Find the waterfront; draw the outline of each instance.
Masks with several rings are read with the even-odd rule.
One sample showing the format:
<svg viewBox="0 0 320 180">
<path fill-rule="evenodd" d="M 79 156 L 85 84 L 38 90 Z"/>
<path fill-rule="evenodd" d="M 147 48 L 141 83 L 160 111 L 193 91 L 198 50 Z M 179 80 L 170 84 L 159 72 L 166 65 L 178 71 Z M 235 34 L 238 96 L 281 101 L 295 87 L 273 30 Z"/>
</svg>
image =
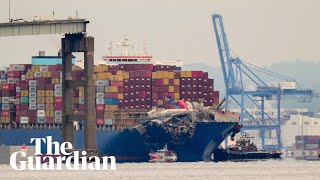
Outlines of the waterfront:
<svg viewBox="0 0 320 180">
<path fill-rule="evenodd" d="M 203 162 L 189 163 L 131 163 L 117 164 L 117 171 L 44 171 L 13 171 L 9 165 L 0 165 L 0 179 L 78 179 L 140 179 L 169 179 L 173 180 L 200 179 L 221 179 L 225 180 L 232 179 L 260 179 L 292 179 L 320 179 L 320 172 L 318 169 L 320 166 L 320 161 L 298 161 L 290 159 L 285 159 L 283 160 L 272 160 L 248 162 L 230 162 L 208 163 Z"/>
</svg>

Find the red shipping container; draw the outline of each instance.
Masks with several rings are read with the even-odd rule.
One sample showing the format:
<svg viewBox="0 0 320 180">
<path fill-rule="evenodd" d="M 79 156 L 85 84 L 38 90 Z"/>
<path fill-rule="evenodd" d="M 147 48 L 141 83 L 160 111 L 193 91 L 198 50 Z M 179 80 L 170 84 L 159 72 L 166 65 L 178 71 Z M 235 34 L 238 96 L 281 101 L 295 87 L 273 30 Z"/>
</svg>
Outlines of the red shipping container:
<svg viewBox="0 0 320 180">
<path fill-rule="evenodd" d="M 56 78 L 60 78 L 60 73 L 58 72 L 51 72 L 51 78 L 58 79 Z"/>
<path fill-rule="evenodd" d="M 146 91 L 140 91 L 139 93 L 139 97 L 144 98 L 146 97 Z"/>
<path fill-rule="evenodd" d="M 2 110 L 1 113 L 1 117 L 10 117 L 10 110 Z"/>
<path fill-rule="evenodd" d="M 104 118 L 96 118 L 96 124 L 99 125 L 103 125 L 104 123 Z"/>
<path fill-rule="evenodd" d="M 104 118 L 104 111 L 96 111 L 96 118 Z"/>
<path fill-rule="evenodd" d="M 46 123 L 49 124 L 54 124 L 55 122 L 53 117 L 46 117 Z"/>
<path fill-rule="evenodd" d="M 29 110 L 28 112 L 28 116 L 37 116 L 37 110 Z"/>
<path fill-rule="evenodd" d="M 174 85 L 174 79 L 169 79 L 169 85 L 172 86 Z"/>
<path fill-rule="evenodd" d="M 56 104 L 62 103 L 62 97 L 55 97 L 55 99 L 54 100 Z"/>
<path fill-rule="evenodd" d="M 29 108 L 28 103 L 22 103 L 20 104 L 21 108 L 19 109 L 24 110 L 28 110 Z"/>
<path fill-rule="evenodd" d="M 45 86 L 46 90 L 54 90 L 54 84 L 46 84 L 46 86 L 45 84 L 46 88 Z"/>
<path fill-rule="evenodd" d="M 38 84 L 37 89 L 38 90 L 46 90 L 46 84 Z"/>
<path fill-rule="evenodd" d="M 21 90 L 28 90 L 29 88 L 28 84 L 24 83 L 22 83 L 21 85 L 20 83 Z"/>
<path fill-rule="evenodd" d="M 180 91 L 180 86 L 174 86 L 174 91 L 175 93 L 179 93 Z"/>
<path fill-rule="evenodd" d="M 28 115 L 28 110 L 22 110 L 21 109 L 20 114 L 22 117 L 27 117 Z"/>
<path fill-rule="evenodd" d="M 55 103 L 54 108 L 54 110 L 62 110 L 62 103 Z"/>
<path fill-rule="evenodd" d="M 37 80 L 38 85 L 41 84 L 51 84 L 51 78 L 45 77 L 37 77 L 33 79 Z"/>
<path fill-rule="evenodd" d="M 15 121 L 17 123 L 21 122 L 20 121 L 20 117 L 16 116 Z"/>
<path fill-rule="evenodd" d="M 5 90 L 15 90 L 15 85 L 13 84 L 1 84 L 1 87 L 2 91 Z"/>
<path fill-rule="evenodd" d="M 96 107 L 96 111 L 104 111 L 104 105 L 102 104 L 97 104 Z"/>
<path fill-rule="evenodd" d="M 20 110 L 19 111 L 21 110 L 21 105 L 20 104 L 16 104 L 16 110 Z"/>
<path fill-rule="evenodd" d="M 7 77 L 10 78 L 20 78 L 20 73 L 21 75 L 20 71 L 7 71 Z"/>
<path fill-rule="evenodd" d="M 161 86 L 163 85 L 163 79 L 157 79 L 156 81 L 156 85 Z"/>
</svg>

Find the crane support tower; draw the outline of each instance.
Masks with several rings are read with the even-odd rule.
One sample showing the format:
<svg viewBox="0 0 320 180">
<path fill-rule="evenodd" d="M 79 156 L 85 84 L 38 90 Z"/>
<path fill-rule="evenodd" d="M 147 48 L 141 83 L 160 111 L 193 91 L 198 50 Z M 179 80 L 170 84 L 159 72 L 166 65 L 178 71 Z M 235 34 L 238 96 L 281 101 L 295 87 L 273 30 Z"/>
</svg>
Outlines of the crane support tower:
<svg viewBox="0 0 320 180">
<path fill-rule="evenodd" d="M 240 106 L 240 123 L 243 124 L 242 133 L 247 130 L 254 130 L 259 132 L 261 139 L 261 145 L 263 149 L 281 149 L 280 109 L 281 99 L 285 97 L 288 98 L 298 98 L 311 99 L 313 92 L 312 90 L 305 90 L 301 89 L 294 79 L 281 75 L 259 67 L 244 61 L 237 57 L 233 58 L 231 55 L 227 37 L 224 28 L 222 16 L 218 14 L 213 14 L 212 18 L 216 40 L 218 48 L 221 66 L 223 74 L 226 91 L 226 101 L 225 110 L 228 111 L 229 109 L 228 101 L 231 100 Z M 276 86 L 269 86 L 256 72 L 262 73 L 265 75 L 271 76 L 283 80 Z M 276 116 L 272 116 L 265 112 L 265 100 L 276 100 Z M 253 115 L 247 108 L 248 103 L 260 113 L 257 115 Z M 255 89 L 249 89 L 248 85 L 255 85 Z M 272 131 L 275 136 L 276 137 L 271 137 Z M 266 136 L 266 132 L 269 132 L 269 137 Z"/>
</svg>

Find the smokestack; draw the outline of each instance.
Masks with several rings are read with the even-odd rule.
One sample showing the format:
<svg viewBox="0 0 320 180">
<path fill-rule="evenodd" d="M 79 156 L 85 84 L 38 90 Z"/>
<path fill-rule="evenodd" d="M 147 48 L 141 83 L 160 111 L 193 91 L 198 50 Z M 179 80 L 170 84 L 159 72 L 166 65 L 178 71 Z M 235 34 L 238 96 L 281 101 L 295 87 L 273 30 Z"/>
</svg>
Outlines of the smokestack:
<svg viewBox="0 0 320 180">
<path fill-rule="evenodd" d="M 45 56 L 45 51 L 39 51 L 39 56 Z"/>
</svg>

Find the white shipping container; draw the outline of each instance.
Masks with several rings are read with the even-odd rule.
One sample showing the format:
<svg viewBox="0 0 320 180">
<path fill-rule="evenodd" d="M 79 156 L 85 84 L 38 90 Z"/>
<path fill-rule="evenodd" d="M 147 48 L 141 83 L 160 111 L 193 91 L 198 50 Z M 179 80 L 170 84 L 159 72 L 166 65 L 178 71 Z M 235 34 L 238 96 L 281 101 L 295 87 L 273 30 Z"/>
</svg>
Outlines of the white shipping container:
<svg viewBox="0 0 320 180">
<path fill-rule="evenodd" d="M 60 110 L 56 110 L 55 113 L 55 117 L 62 117 L 62 111 Z"/>
<path fill-rule="evenodd" d="M 96 88 L 96 92 L 104 92 L 104 87 L 102 86 L 97 86 Z"/>
<path fill-rule="evenodd" d="M 13 78 L 7 78 L 7 83 L 10 84 L 14 84 L 15 83 L 15 79 Z"/>
<path fill-rule="evenodd" d="M 29 86 L 37 86 L 37 81 L 35 80 L 29 80 Z"/>
<path fill-rule="evenodd" d="M 10 108 L 9 104 L 2 104 L 2 105 L 1 109 L 4 110 L 10 110 Z"/>
<path fill-rule="evenodd" d="M 26 76 L 25 75 L 21 75 L 21 80 L 24 81 L 26 80 Z"/>
<path fill-rule="evenodd" d="M 37 104 L 37 109 L 40 110 L 45 110 L 45 105 L 43 104 Z"/>
<path fill-rule="evenodd" d="M 61 92 L 62 88 L 62 85 L 60 84 L 55 84 L 54 87 L 55 90 L 60 90 Z"/>
<path fill-rule="evenodd" d="M 47 72 L 48 71 L 48 67 L 46 66 L 41 66 L 40 68 L 40 72 Z"/>
<path fill-rule="evenodd" d="M 36 104 L 37 103 L 37 99 L 35 98 L 29 98 L 29 104 Z"/>
<path fill-rule="evenodd" d="M 84 98 L 83 97 L 79 97 L 79 104 L 84 104 Z"/>
<path fill-rule="evenodd" d="M 40 72 L 35 72 L 34 75 L 34 77 L 41 77 L 42 75 L 42 73 Z"/>
<path fill-rule="evenodd" d="M 103 80 L 96 80 L 96 86 L 105 86 L 105 81 Z"/>
<path fill-rule="evenodd" d="M 29 104 L 29 110 L 37 110 L 37 105 L 35 104 Z"/>
<path fill-rule="evenodd" d="M 2 97 L 2 103 L 7 103 L 8 104 L 10 100 L 9 97 Z"/>
<path fill-rule="evenodd" d="M 29 92 L 29 98 L 36 98 L 37 97 L 37 93 L 35 92 Z"/>
<path fill-rule="evenodd" d="M 105 98 L 104 97 L 104 93 L 100 92 L 97 92 L 96 94 L 96 98 L 101 99 Z"/>
<path fill-rule="evenodd" d="M 45 117 L 45 110 L 37 110 L 37 116 L 40 117 Z"/>
<path fill-rule="evenodd" d="M 104 104 L 104 99 L 96 99 L 96 104 Z"/>
<path fill-rule="evenodd" d="M 27 124 L 28 123 L 28 119 L 30 118 L 26 117 L 20 117 L 20 123 L 23 124 Z"/>
<path fill-rule="evenodd" d="M 107 125 L 113 125 L 113 120 L 109 118 L 104 118 L 104 124 Z"/>
<path fill-rule="evenodd" d="M 0 82 L 0 84 L 6 84 L 7 83 L 5 79 L 1 79 Z"/>
<path fill-rule="evenodd" d="M 318 149 L 318 144 L 306 144 L 306 149 Z"/>
<path fill-rule="evenodd" d="M 37 90 L 38 89 L 34 86 L 29 86 L 29 92 L 36 92 Z"/>
<path fill-rule="evenodd" d="M 44 117 L 39 117 L 38 115 L 37 119 L 37 123 L 46 123 L 46 118 Z"/>
<path fill-rule="evenodd" d="M 54 92 L 55 95 L 53 96 L 58 97 L 62 97 L 62 91 L 54 91 Z"/>
<path fill-rule="evenodd" d="M 282 89 L 288 89 L 292 90 L 297 89 L 297 85 L 296 82 L 279 82 L 278 84 L 281 90 Z"/>
<path fill-rule="evenodd" d="M 55 123 L 57 124 L 61 124 L 62 122 L 62 117 L 55 117 Z"/>
<path fill-rule="evenodd" d="M 21 87 L 16 87 L 16 92 L 20 92 L 21 91 Z"/>
</svg>

